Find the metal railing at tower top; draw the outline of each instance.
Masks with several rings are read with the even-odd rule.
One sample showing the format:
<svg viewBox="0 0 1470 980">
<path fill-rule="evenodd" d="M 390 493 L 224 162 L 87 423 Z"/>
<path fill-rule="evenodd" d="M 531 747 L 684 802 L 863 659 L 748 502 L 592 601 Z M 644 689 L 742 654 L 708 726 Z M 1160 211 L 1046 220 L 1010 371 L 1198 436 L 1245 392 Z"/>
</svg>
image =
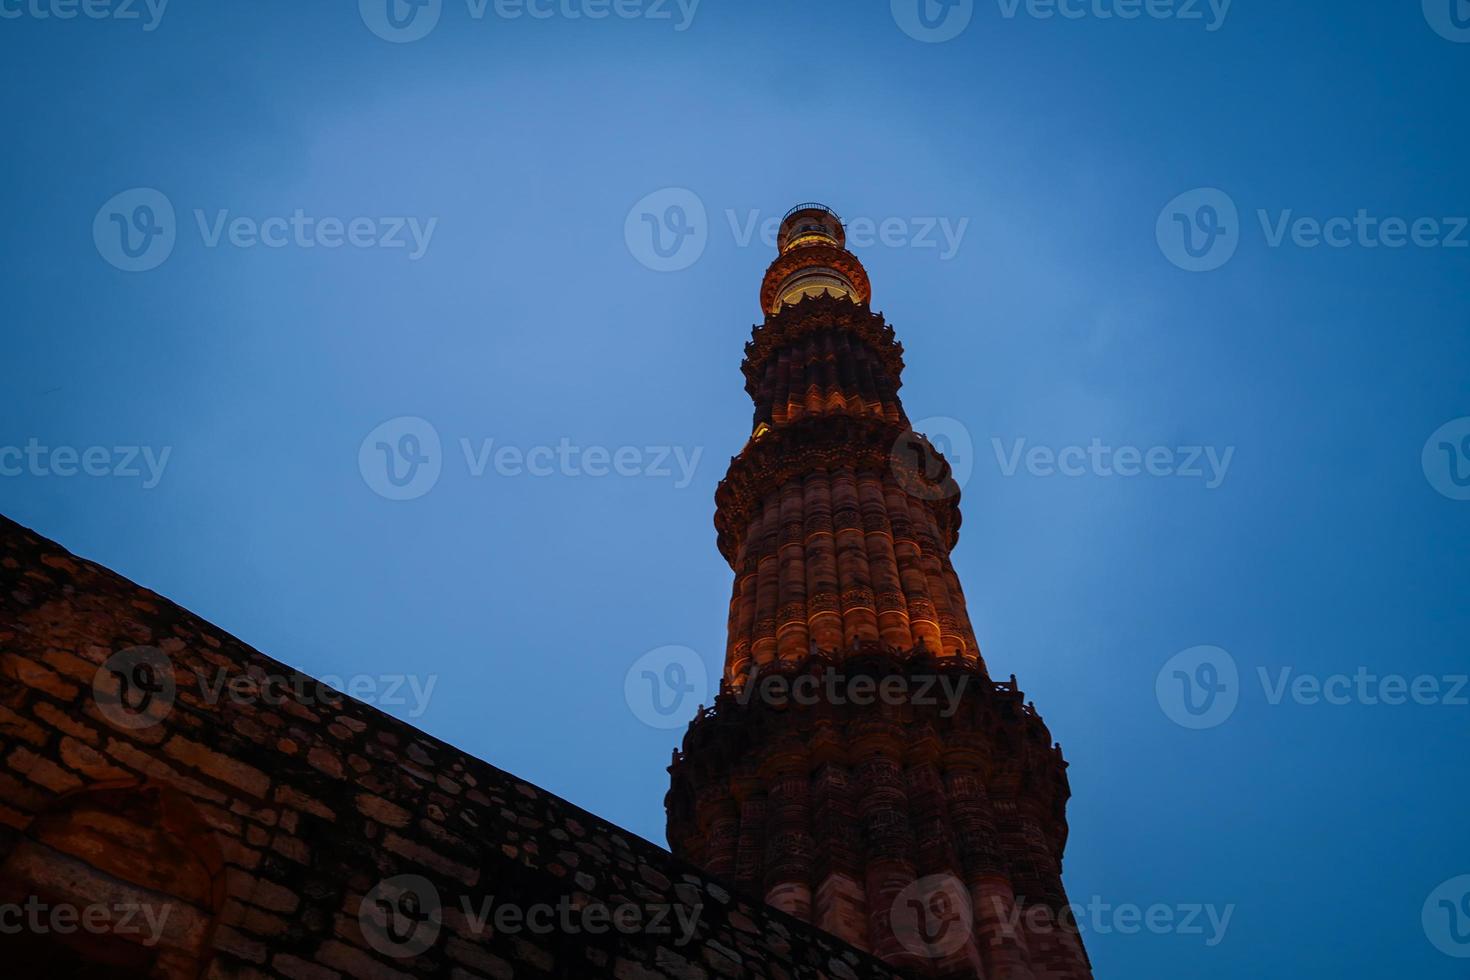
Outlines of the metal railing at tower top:
<svg viewBox="0 0 1470 980">
<path fill-rule="evenodd" d="M 815 202 L 807 202 L 792 207 L 782 218 L 783 223 L 793 215 L 799 212 L 807 210 L 814 210 L 822 212 L 832 217 L 841 223 L 840 216 L 831 208 L 823 204 Z"/>
</svg>

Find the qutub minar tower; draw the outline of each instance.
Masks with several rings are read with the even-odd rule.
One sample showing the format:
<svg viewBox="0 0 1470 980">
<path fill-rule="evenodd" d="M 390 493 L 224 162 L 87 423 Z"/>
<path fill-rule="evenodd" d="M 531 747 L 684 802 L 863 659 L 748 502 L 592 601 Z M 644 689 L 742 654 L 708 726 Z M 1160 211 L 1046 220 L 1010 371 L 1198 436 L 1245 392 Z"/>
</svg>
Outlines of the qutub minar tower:
<svg viewBox="0 0 1470 980">
<path fill-rule="evenodd" d="M 700 710 L 674 756 L 666 802 L 671 850 L 741 890 L 917 976 L 1018 980 L 1091 977 L 1089 962 L 1068 916 L 1061 878 L 1069 790 L 1064 760 L 1040 717 L 1011 680 L 995 683 L 986 669 L 950 557 L 960 528 L 959 493 L 946 462 L 910 425 L 899 399 L 903 349 L 882 316 L 871 311 L 869 275 L 846 245 L 841 220 L 823 205 L 801 204 L 786 215 L 760 292 L 764 322 L 754 328 L 742 367 L 755 408 L 753 433 L 716 492 L 718 547 L 735 572 L 722 688 L 712 708 Z"/>
<path fill-rule="evenodd" d="M 786 216 L 760 298 L 766 316 L 747 348 L 744 366 L 756 427 L 716 494 L 719 547 L 736 572 L 722 691 L 685 734 L 667 795 L 669 851 L 269 657 L 190 611 L 0 515 L 0 975 L 19 980 L 757 980 L 900 980 L 920 977 L 1067 980 L 1092 976 L 1060 883 L 1068 785 L 1062 756 L 1015 684 L 988 677 L 949 556 L 959 528 L 958 492 L 946 462 L 911 428 L 898 399 L 902 351 L 882 318 L 869 310 L 869 280 L 829 210 L 805 204 Z"/>
</svg>

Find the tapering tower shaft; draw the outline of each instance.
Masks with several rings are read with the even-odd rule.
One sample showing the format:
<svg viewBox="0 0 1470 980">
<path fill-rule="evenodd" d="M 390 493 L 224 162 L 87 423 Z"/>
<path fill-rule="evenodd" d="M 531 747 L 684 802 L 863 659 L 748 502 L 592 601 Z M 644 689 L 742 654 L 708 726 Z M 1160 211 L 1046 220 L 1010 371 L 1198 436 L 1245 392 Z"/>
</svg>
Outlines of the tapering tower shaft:
<svg viewBox="0 0 1470 980">
<path fill-rule="evenodd" d="M 846 245 L 840 220 L 823 205 L 799 205 L 786 216 L 760 293 L 765 322 L 754 329 L 742 367 L 755 408 L 753 431 L 716 493 L 718 546 L 735 573 L 721 694 L 691 725 L 670 769 L 669 834 L 671 849 L 746 891 L 923 976 L 1021 979 L 1091 977 L 1079 938 L 1066 922 L 1060 866 L 1066 833 L 1066 765 L 1042 721 L 1011 681 L 997 684 L 988 675 L 950 556 L 960 529 L 959 492 L 942 457 L 911 428 L 899 397 L 904 352 L 883 317 L 871 311 L 869 275 Z"/>
</svg>

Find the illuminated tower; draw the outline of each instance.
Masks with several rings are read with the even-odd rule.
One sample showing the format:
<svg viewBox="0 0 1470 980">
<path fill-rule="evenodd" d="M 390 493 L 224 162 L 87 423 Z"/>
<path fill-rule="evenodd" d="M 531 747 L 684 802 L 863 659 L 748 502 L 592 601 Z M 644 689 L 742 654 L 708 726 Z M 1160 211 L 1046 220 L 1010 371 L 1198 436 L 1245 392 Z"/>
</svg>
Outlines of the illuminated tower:
<svg viewBox="0 0 1470 980">
<path fill-rule="evenodd" d="M 950 558 L 960 528 L 959 493 L 945 461 L 910 425 L 897 395 L 904 361 L 891 327 L 869 308 L 870 282 L 832 210 L 805 203 L 787 213 L 760 292 L 765 321 L 753 330 L 742 367 L 755 408 L 753 433 L 716 491 L 718 546 L 735 573 L 723 677 L 716 703 L 692 722 L 670 768 L 668 831 L 671 850 L 742 890 L 919 976 L 1030 980 L 1091 977 L 1088 960 L 1067 915 L 1061 876 L 1069 788 L 1060 748 L 1014 681 L 991 681 Z"/>
</svg>

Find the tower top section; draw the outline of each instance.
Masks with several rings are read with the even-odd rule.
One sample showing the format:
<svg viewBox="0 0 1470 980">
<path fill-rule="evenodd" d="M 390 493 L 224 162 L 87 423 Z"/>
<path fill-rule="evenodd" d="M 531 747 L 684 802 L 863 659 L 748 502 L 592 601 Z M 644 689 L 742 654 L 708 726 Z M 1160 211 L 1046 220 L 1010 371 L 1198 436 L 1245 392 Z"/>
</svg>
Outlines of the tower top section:
<svg viewBox="0 0 1470 980">
<path fill-rule="evenodd" d="M 784 306 L 800 302 L 805 297 L 830 293 L 858 304 L 866 304 L 872 292 L 866 271 L 856 257 L 846 249 L 845 231 L 840 217 L 828 206 L 812 202 L 800 204 L 788 211 L 781 222 L 777 241 L 779 255 L 765 273 L 760 296 L 763 311 L 768 314 L 778 314 Z"/>
<path fill-rule="evenodd" d="M 783 216 L 778 237 L 778 251 L 783 254 L 792 248 L 813 244 L 826 244 L 841 248 L 845 246 L 845 231 L 840 218 L 832 209 L 820 203 L 810 202 L 796 205 Z"/>
</svg>

